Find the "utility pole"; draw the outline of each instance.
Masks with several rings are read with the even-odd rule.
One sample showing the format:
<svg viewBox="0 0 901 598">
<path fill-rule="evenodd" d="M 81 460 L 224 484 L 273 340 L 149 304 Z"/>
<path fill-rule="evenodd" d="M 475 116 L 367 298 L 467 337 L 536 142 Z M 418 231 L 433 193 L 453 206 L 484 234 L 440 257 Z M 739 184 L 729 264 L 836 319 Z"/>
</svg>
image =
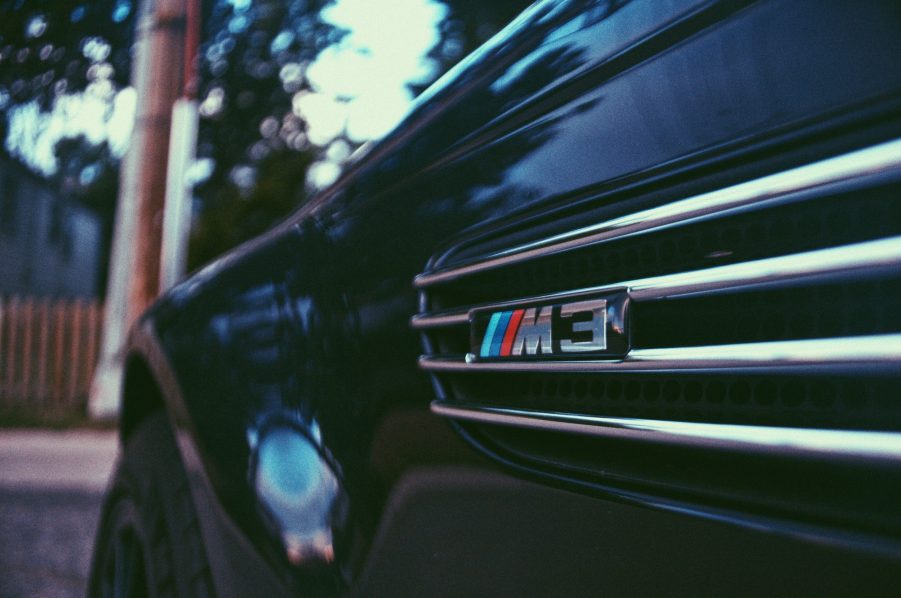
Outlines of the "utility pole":
<svg viewBox="0 0 901 598">
<path fill-rule="evenodd" d="M 133 65 L 132 83 L 137 93 L 136 119 L 130 145 L 123 161 L 107 289 L 103 336 L 100 359 L 92 383 L 88 414 L 95 418 L 112 418 L 118 414 L 125 340 L 130 326 L 159 293 L 164 201 L 167 183 L 167 161 L 173 104 L 183 92 L 186 36 L 186 0 L 142 0 L 136 31 L 136 53 Z"/>
<path fill-rule="evenodd" d="M 162 245 L 161 249 L 160 292 L 167 290 L 185 277 L 192 211 L 193 187 L 187 177 L 188 169 L 195 159 L 199 116 L 197 97 L 198 80 L 196 63 L 200 32 L 200 0 L 186 0 L 186 22 L 182 97 L 177 100 L 173 107 L 169 151 Z"/>
</svg>

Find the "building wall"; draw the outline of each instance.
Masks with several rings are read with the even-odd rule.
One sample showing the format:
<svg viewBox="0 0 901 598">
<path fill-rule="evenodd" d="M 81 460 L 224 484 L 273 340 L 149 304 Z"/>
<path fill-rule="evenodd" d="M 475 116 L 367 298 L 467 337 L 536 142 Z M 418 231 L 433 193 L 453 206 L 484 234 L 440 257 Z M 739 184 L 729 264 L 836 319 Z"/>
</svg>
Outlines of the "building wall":
<svg viewBox="0 0 901 598">
<path fill-rule="evenodd" d="M 20 166 L 6 161 L 0 161 L 0 295 L 29 295 L 55 297 L 96 297 L 99 277 L 102 225 L 97 215 L 76 201 L 62 197 L 46 183 Z"/>
</svg>

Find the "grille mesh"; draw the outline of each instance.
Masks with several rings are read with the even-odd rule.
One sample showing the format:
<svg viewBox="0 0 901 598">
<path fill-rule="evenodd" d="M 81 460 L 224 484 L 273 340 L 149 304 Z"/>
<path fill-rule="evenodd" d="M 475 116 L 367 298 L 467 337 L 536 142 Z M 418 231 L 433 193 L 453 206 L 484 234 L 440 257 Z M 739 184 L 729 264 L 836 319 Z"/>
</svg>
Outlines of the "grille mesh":
<svg viewBox="0 0 901 598">
<path fill-rule="evenodd" d="M 689 223 L 652 234 L 613 240 L 607 243 L 577 248 L 552 258 L 532 260 L 493 271 L 476 274 L 434 290 L 430 295 L 433 309 L 444 309 L 493 301 L 499 301 L 645 277 L 735 263 L 901 234 L 901 185 L 889 184 L 870 189 L 863 195 L 857 190 L 811 202 L 796 203 L 709 221 Z"/>
<path fill-rule="evenodd" d="M 636 375 L 613 374 L 601 376 L 589 374 L 480 374 L 441 377 L 455 400 L 468 404 L 489 402 L 492 406 L 553 412 L 565 412 L 600 416 L 674 420 L 710 423 L 863 429 L 884 429 L 901 430 L 901 383 L 894 377 L 727 375 L 706 375 L 651 373 Z"/>
<path fill-rule="evenodd" d="M 636 304 L 633 308 L 632 342 L 634 347 L 669 347 L 714 345 L 782 340 L 842 337 L 901 331 L 901 278 L 888 277 L 875 280 L 863 280 L 833 284 L 823 284 L 776 290 L 738 293 L 696 298 L 687 298 Z"/>
<path fill-rule="evenodd" d="M 419 318 L 440 314 L 443 319 L 434 325 L 423 325 L 427 370 L 430 357 L 460 361 L 461 367 L 433 371 L 440 399 L 448 403 L 589 416 L 792 427 L 901 431 L 901 355 L 890 354 L 886 367 L 843 367 L 840 355 L 829 362 L 836 367 L 778 369 L 782 356 L 774 352 L 771 369 L 746 370 L 717 366 L 618 372 L 615 366 L 601 371 L 554 372 L 540 365 L 516 371 L 466 369 L 464 358 L 470 343 L 466 313 L 474 307 L 557 294 L 561 296 L 588 288 L 690 272 L 700 280 L 726 265 L 754 266 L 770 259 L 833 248 L 848 253 L 840 269 L 820 269 L 812 257 L 806 269 L 771 278 L 763 266 L 755 282 L 668 293 L 634 293 L 629 324 L 632 350 L 668 349 L 739 346 L 823 339 L 848 339 L 831 345 L 854 349 L 856 337 L 898 339 L 901 327 L 901 146 L 896 141 L 888 152 L 885 169 L 864 169 L 853 185 L 826 184 L 770 201 L 667 221 L 662 225 L 537 252 L 525 252 L 526 257 L 484 268 L 462 263 L 461 275 L 435 278 L 421 285 L 425 311 Z M 888 255 L 873 256 L 865 241 L 887 240 L 892 248 Z M 444 270 L 453 270 L 453 252 L 442 259 Z"/>
</svg>

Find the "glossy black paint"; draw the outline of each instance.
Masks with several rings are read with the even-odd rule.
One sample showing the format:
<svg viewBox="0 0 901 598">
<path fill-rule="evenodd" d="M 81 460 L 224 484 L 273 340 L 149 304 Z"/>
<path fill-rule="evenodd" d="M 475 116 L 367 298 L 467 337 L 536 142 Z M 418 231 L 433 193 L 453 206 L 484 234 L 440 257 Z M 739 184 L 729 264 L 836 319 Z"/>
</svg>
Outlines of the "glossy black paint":
<svg viewBox="0 0 901 598">
<path fill-rule="evenodd" d="M 408 324 L 419 305 L 411 280 L 449 247 L 470 244 L 454 258 L 472 257 L 491 247 L 493 233 L 524 240 L 596 221 L 599 215 L 622 213 L 798 163 L 897 135 L 901 87 L 901 5 L 891 2 L 635 2 L 541 3 L 428 93 L 404 124 L 369 152 L 344 178 L 276 229 L 214 263 L 168 293 L 145 315 L 178 382 L 184 413 L 178 423 L 196 447 L 214 491 L 231 520 L 291 583 L 327 590 L 352 583 L 383 514 L 386 498 L 406 470 L 475 459 L 448 427 L 427 413 L 434 394 L 428 377 L 415 366 L 421 340 Z M 308 490 L 317 495 L 306 502 L 280 500 Z"/>
</svg>

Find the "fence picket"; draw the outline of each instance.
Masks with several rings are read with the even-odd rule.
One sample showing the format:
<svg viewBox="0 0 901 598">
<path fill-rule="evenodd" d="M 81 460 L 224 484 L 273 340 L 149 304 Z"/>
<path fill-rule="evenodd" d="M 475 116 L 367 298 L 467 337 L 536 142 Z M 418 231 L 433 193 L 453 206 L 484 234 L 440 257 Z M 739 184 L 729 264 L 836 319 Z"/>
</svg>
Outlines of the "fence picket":
<svg viewBox="0 0 901 598">
<path fill-rule="evenodd" d="M 4 298 L 0 296 L 0 405 L 4 405 L 8 403 L 9 399 L 7 391 L 6 378 L 7 365 L 6 360 L 7 351 L 5 350 L 6 330 L 7 323 L 6 312 L 6 302 Z"/>
<path fill-rule="evenodd" d="M 0 407 L 34 412 L 34 414 L 70 412 L 83 407 L 88 394 L 99 347 L 99 337 L 103 319 L 103 306 L 97 301 L 24 297 L 0 297 Z"/>
<path fill-rule="evenodd" d="M 65 350 L 65 336 L 66 306 L 63 301 L 57 301 L 55 306 L 54 329 L 54 374 L 53 397 L 53 403 L 58 404 L 63 402 L 64 398 Z"/>
<path fill-rule="evenodd" d="M 47 403 L 48 374 L 50 325 L 50 300 L 45 298 L 40 301 L 38 308 L 37 326 L 39 331 L 38 344 L 37 373 L 36 390 L 35 392 L 37 400 L 43 405 Z"/>
<path fill-rule="evenodd" d="M 66 396 L 67 402 L 76 400 L 78 394 L 80 349 L 82 314 L 82 305 L 81 300 L 77 299 L 72 306 L 72 317 L 70 321 L 70 344 L 69 367 L 69 375 L 67 392 Z"/>
<path fill-rule="evenodd" d="M 85 394 L 90 393 L 90 388 L 92 375 L 95 368 L 98 354 L 98 344 L 99 330 L 101 314 L 98 302 L 94 301 L 89 305 L 88 316 L 88 324 L 86 346 L 86 357 L 85 366 L 83 370 L 87 376 L 85 380 L 84 389 Z"/>
<path fill-rule="evenodd" d="M 22 312 L 22 321 L 23 333 L 22 347 L 20 400 L 28 402 L 31 398 L 30 393 L 32 381 L 33 349 L 33 331 L 34 299 L 29 297 L 23 301 Z"/>
<path fill-rule="evenodd" d="M 16 402 L 20 399 L 19 390 L 16 379 L 16 359 L 18 351 L 17 342 L 17 335 L 19 320 L 19 299 L 14 297 L 10 302 L 9 309 L 9 317 L 10 315 L 6 368 L 6 382 L 7 392 L 11 401 Z"/>
</svg>

